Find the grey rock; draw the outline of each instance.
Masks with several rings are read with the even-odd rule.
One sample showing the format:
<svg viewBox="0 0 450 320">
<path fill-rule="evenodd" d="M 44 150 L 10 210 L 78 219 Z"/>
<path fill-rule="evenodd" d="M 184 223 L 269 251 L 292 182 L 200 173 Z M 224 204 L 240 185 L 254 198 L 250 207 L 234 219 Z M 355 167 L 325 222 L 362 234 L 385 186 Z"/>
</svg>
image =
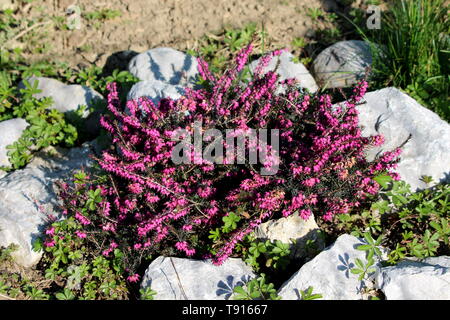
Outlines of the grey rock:
<svg viewBox="0 0 450 320">
<path fill-rule="evenodd" d="M 450 257 L 438 257 L 434 258 L 426 258 L 423 262 L 413 261 L 403 261 L 396 265 L 382 268 L 378 271 L 376 278 L 376 287 L 383 292 L 387 300 L 450 300 Z"/>
<path fill-rule="evenodd" d="M 4 166 L 9 167 L 10 165 L 7 154 L 8 150 L 6 147 L 12 144 L 18 140 L 21 136 L 23 132 L 29 124 L 23 119 L 19 118 L 14 118 L 16 119 L 12 119 L 0 122 L 0 166 Z M 0 174 L 2 172 L 0 169 Z"/>
<path fill-rule="evenodd" d="M 153 81 L 158 80 L 172 85 L 193 86 L 196 80 L 198 74 L 197 61 L 195 57 L 177 50 L 170 48 L 162 47 L 151 49 L 132 58 L 128 66 L 130 73 L 142 80 Z"/>
<path fill-rule="evenodd" d="M 154 299 L 161 300 L 227 300 L 231 297 L 234 287 L 245 283 L 256 276 L 250 267 L 241 260 L 234 258 L 229 258 L 220 266 L 213 265 L 210 260 L 200 260 L 166 257 L 160 256 L 150 264 L 146 271 L 141 286 L 143 288 L 149 287 L 157 293 Z"/>
<path fill-rule="evenodd" d="M 12 172 L 0 179 L 0 246 L 6 247 L 13 243 L 19 246 L 17 251 L 13 252 L 13 256 L 16 262 L 25 267 L 36 265 L 43 253 L 32 251 L 32 244 L 42 233 L 44 227 L 50 216 L 59 217 L 57 208 L 58 202 L 54 181 L 63 179 L 73 174 L 73 170 L 91 166 L 91 161 L 88 156 L 89 152 L 89 143 L 82 146 L 84 147 L 67 150 L 60 149 L 54 157 L 42 152 L 38 153 L 32 161 L 23 169 Z"/>
<path fill-rule="evenodd" d="M 369 44 L 363 41 L 357 40 L 351 40 L 349 41 L 340 41 L 325 49 L 317 56 L 313 63 L 313 73 L 318 84 L 327 88 L 339 88 L 351 86 L 359 81 L 366 74 L 366 69 L 372 65 L 372 57 L 371 48 Z"/>
<path fill-rule="evenodd" d="M 450 268 L 450 256 L 440 256 L 438 257 L 429 257 L 422 260 L 422 262 L 427 264 L 439 266 L 447 268 Z"/>
<path fill-rule="evenodd" d="M 437 257 L 430 257 L 421 259 L 419 258 L 413 257 L 409 257 L 404 259 L 400 261 L 396 264 L 397 267 L 406 266 L 415 266 L 419 267 L 424 265 L 435 266 L 437 265 L 446 268 L 450 268 L 450 257 L 446 256 L 441 256 Z"/>
<path fill-rule="evenodd" d="M 79 85 L 67 85 L 57 80 L 49 78 L 32 76 L 26 80 L 32 85 L 37 80 L 38 84 L 37 88 L 42 91 L 32 96 L 39 99 L 46 97 L 50 97 L 54 100 L 51 108 L 55 109 L 63 113 L 74 112 L 82 105 L 89 107 L 93 106 L 95 102 L 103 100 L 103 96 L 91 88 Z M 87 117 L 89 113 L 87 109 L 83 114 L 83 118 Z M 18 87 L 24 88 L 25 86 L 22 81 Z"/>
<path fill-rule="evenodd" d="M 153 101 L 156 106 L 162 98 L 170 98 L 175 100 L 181 97 L 185 93 L 184 87 L 176 85 L 172 85 L 168 83 L 157 80 L 152 81 L 141 81 L 135 84 L 130 90 L 127 96 L 128 101 L 132 99 L 136 100 L 141 97 L 146 97 Z"/>
<path fill-rule="evenodd" d="M 354 261 L 358 258 L 366 262 L 366 252 L 355 249 L 362 244 L 366 243 L 362 240 L 350 235 L 341 235 L 333 245 L 327 248 L 310 261 L 305 264 L 287 281 L 281 287 L 278 294 L 285 300 L 296 300 L 301 298 L 300 290 L 304 291 L 313 286 L 313 293 L 321 294 L 324 300 L 355 300 L 364 299 L 363 287 L 372 288 L 373 286 L 372 282 L 367 280 L 359 281 L 357 275 L 353 274 L 350 270 L 356 266 Z M 376 268 L 378 268 L 378 260 L 376 260 Z M 369 276 L 373 277 L 374 273 Z"/>
<path fill-rule="evenodd" d="M 270 71 L 274 71 L 279 62 L 278 68 L 276 70 L 280 77 L 280 81 L 293 78 L 297 80 L 300 87 L 308 89 L 311 92 L 315 92 L 319 89 L 314 79 L 306 68 L 302 63 L 296 63 L 292 61 L 294 57 L 291 53 L 284 51 L 281 55 L 273 58 L 268 65 L 263 69 L 263 73 L 266 73 Z M 249 67 L 252 72 L 254 71 L 260 60 L 259 59 L 252 62 Z"/>
<path fill-rule="evenodd" d="M 386 141 L 382 146 L 370 149 L 367 153 L 368 160 L 372 160 L 378 152 L 392 150 L 402 145 L 411 133 L 411 138 L 402 148 L 401 160 L 396 171 L 400 174 L 401 178 L 411 185 L 412 190 L 428 187 L 420 179 L 422 175 L 432 176 L 435 182 L 449 181 L 450 175 L 450 125 L 433 112 L 421 105 L 406 94 L 395 88 L 386 88 L 376 91 L 367 93 L 364 98 L 367 103 L 357 107 L 359 114 L 359 123 L 363 128 L 362 134 L 366 136 L 380 134 L 384 135 Z"/>
<path fill-rule="evenodd" d="M 284 243 L 291 243 L 291 257 L 297 259 L 306 258 L 313 254 L 324 249 L 325 244 L 319 228 L 312 214 L 308 220 L 302 219 L 299 215 L 295 213 L 287 217 L 274 220 L 270 220 L 260 225 L 255 231 L 256 238 L 264 240 L 269 240 L 272 242 L 278 240 Z M 314 241 L 314 248 L 307 249 L 307 243 L 308 239 Z M 295 245 L 291 242 L 295 240 Z"/>
</svg>

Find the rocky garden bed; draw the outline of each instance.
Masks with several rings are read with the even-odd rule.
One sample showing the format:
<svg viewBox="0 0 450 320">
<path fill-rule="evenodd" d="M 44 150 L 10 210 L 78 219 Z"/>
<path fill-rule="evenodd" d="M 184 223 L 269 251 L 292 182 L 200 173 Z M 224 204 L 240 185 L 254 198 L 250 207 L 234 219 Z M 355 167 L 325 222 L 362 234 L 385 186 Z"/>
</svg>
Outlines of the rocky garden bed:
<svg viewBox="0 0 450 320">
<path fill-rule="evenodd" d="M 450 126 L 448 122 L 448 85 L 433 76 L 427 80 L 415 78 L 412 70 L 401 78 L 383 78 L 380 60 L 388 67 L 394 44 L 353 29 L 352 39 L 335 36 L 334 44 L 308 43 L 318 52 L 308 54 L 306 36 L 286 49 L 254 25 L 217 36 L 198 38 L 197 46 L 183 51 L 160 45 L 139 53 L 128 50 L 115 54 L 117 69 L 92 67 L 82 68 L 27 64 L 18 50 L 3 47 L 0 79 L 0 300 L 30 299 L 259 300 L 355 300 L 384 299 L 389 300 L 450 299 L 450 186 Z M 324 25 L 333 21 L 332 12 L 347 12 L 351 9 L 341 1 L 329 1 L 322 11 L 310 10 L 308 16 Z M 9 31 L 20 8 L 12 7 L 1 12 L 4 30 Z M 251 130 L 268 129 L 266 140 L 252 144 Z M 244 154 L 228 147 L 244 137 Z M 398 15 L 401 8 L 385 4 L 387 17 Z M 197 149 L 194 142 L 198 133 L 207 149 Z M 442 66 L 440 76 L 449 78 Z M 407 76 L 415 81 L 402 83 Z M 427 86 L 436 80 L 433 91 Z M 232 129 L 231 143 L 226 133 Z M 440 22 L 448 28 L 447 18 Z"/>
</svg>

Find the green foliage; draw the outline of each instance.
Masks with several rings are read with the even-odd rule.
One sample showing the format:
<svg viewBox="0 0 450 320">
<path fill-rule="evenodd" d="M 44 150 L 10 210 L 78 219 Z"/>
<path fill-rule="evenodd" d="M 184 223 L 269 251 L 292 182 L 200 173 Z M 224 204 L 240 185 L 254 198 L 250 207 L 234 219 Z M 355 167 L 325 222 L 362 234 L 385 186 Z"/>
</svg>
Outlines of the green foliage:
<svg viewBox="0 0 450 320">
<path fill-rule="evenodd" d="M 305 39 L 301 37 L 297 38 L 295 38 L 291 43 L 291 44 L 294 48 L 303 49 L 307 44 Z"/>
<path fill-rule="evenodd" d="M 72 291 L 66 288 L 61 292 L 58 293 L 54 296 L 59 300 L 74 300 L 76 298 Z"/>
<path fill-rule="evenodd" d="M 351 269 L 351 273 L 358 275 L 358 280 L 361 281 L 364 279 L 366 279 L 376 271 L 375 267 L 374 269 L 375 261 L 374 256 L 381 258 L 382 254 L 380 247 L 384 236 L 380 235 L 375 241 L 369 231 L 363 234 L 366 244 L 359 245 L 356 250 L 365 251 L 366 253 L 366 260 L 364 261 L 356 257 L 355 263 L 356 267 Z"/>
<path fill-rule="evenodd" d="M 258 278 L 253 279 L 248 282 L 243 286 L 237 286 L 233 288 L 234 294 L 232 299 L 239 300 L 279 300 L 282 298 L 277 295 L 277 292 L 272 283 L 267 283 L 266 280 L 265 274 L 261 274 Z"/>
<path fill-rule="evenodd" d="M 226 29 L 225 32 L 224 42 L 227 47 L 233 52 L 235 52 L 239 50 L 249 43 L 250 43 L 252 39 L 257 31 L 256 24 L 252 23 L 241 29 Z"/>
<path fill-rule="evenodd" d="M 18 141 L 7 147 L 11 167 L 1 169 L 6 170 L 17 169 L 26 165 L 33 158 L 33 153 L 45 147 L 59 145 L 65 147 L 72 147 L 84 141 L 88 138 L 82 129 L 84 125 L 84 115 L 87 110 L 86 106 L 81 106 L 76 110 L 65 114 L 53 109 L 49 109 L 52 103 L 51 98 L 36 99 L 33 95 L 40 92 L 37 88 L 38 82 L 34 81 L 32 85 L 25 79 L 31 76 L 42 76 L 55 78 L 64 82 L 75 83 L 88 86 L 102 93 L 106 92 L 106 85 L 110 82 L 117 82 L 121 88 L 121 99 L 125 100 L 127 92 L 138 80 L 128 72 L 115 70 L 109 75 L 103 74 L 102 69 L 95 66 L 76 71 L 61 63 L 36 62 L 29 65 L 23 57 L 20 49 L 13 50 L 0 50 L 0 90 L 0 121 L 19 117 L 25 119 L 29 124 Z M 106 107 L 103 102 L 96 101 L 89 111 L 102 110 Z M 23 80 L 24 88 L 18 88 L 18 82 Z"/>
<path fill-rule="evenodd" d="M 140 294 L 141 300 L 153 300 L 155 295 L 157 294 L 157 292 L 153 290 L 149 287 L 144 288 L 146 289 L 142 289 L 142 288 L 139 290 Z"/>
<path fill-rule="evenodd" d="M 383 237 L 380 235 L 377 240 L 373 239 L 371 234 L 369 233 L 364 233 L 364 237 L 367 243 L 368 244 L 361 245 L 357 247 L 357 251 L 358 250 L 366 251 L 368 255 L 367 258 L 369 259 L 376 255 L 380 258 L 382 254 L 380 248 Z"/>
<path fill-rule="evenodd" d="M 82 70 L 75 75 L 75 82 L 79 84 L 87 86 L 92 88 L 103 94 L 107 93 L 106 92 L 106 88 L 107 84 L 111 82 L 115 82 L 120 85 L 122 94 L 121 99 L 125 101 L 126 95 L 133 85 L 140 80 L 127 71 L 121 71 L 116 69 L 109 75 L 104 75 L 102 70 L 103 69 L 94 65 Z"/>
<path fill-rule="evenodd" d="M 62 113 L 56 110 L 48 109 L 53 101 L 49 98 L 37 99 L 32 96 L 40 92 L 37 88 L 37 81 L 32 85 L 24 79 L 24 88 L 18 88 L 17 85 L 19 81 L 31 76 L 53 76 L 57 75 L 56 69 L 57 65 L 43 62 L 37 62 L 27 66 L 21 54 L 21 50 L 17 49 L 12 51 L 6 50 L 0 50 L 0 96 L 0 121 L 19 117 L 24 119 L 30 124 L 24 131 L 20 139 L 13 144 L 7 147 L 9 149 L 8 154 L 11 165 L 11 168 L 0 168 L 4 170 L 16 169 L 24 166 L 31 160 L 33 152 L 52 145 L 60 145 L 68 147 L 73 146 L 76 142 L 78 138 L 78 131 Z"/>
<path fill-rule="evenodd" d="M 377 248 L 381 245 L 390 249 L 388 262 L 393 264 L 406 257 L 412 257 L 423 258 L 431 256 L 446 255 L 450 253 L 449 239 L 450 235 L 449 217 L 450 199 L 450 184 L 442 184 L 416 192 L 412 192 L 409 185 L 402 181 L 393 181 L 385 176 L 375 179 L 383 187 L 380 195 L 380 199 L 372 204 L 370 209 L 366 210 L 361 214 L 339 215 L 337 223 L 341 231 L 349 232 L 356 236 L 365 238 L 368 244 L 362 245 L 359 249 L 367 251 L 369 259 L 375 254 L 380 256 L 382 252 Z M 429 177 L 424 177 L 424 181 L 431 182 Z M 377 239 L 373 240 L 374 235 Z"/>
<path fill-rule="evenodd" d="M 325 12 L 322 9 L 318 8 L 308 8 L 306 14 L 309 17 L 314 21 L 318 20 L 319 19 L 324 17 L 325 16 Z"/>
<path fill-rule="evenodd" d="M 376 87 L 396 86 L 403 89 L 422 104 L 439 114 L 443 119 L 450 120 L 449 93 L 449 71 L 448 64 L 450 52 L 450 39 L 448 35 L 450 27 L 450 22 L 448 18 L 448 4 L 443 0 L 401 0 L 390 2 L 389 11 L 382 13 L 382 30 L 375 30 L 366 33 L 361 30 L 363 37 L 382 46 L 374 48 L 375 55 L 374 67 Z"/>
<path fill-rule="evenodd" d="M 12 244 L 5 248 L 4 247 L 0 247 L 0 263 L 12 261 L 12 258 L 11 253 L 18 249 L 17 245 Z"/>
<path fill-rule="evenodd" d="M 321 299 L 323 296 L 321 294 L 313 293 L 313 288 L 311 285 L 308 289 L 304 290 L 300 290 L 301 300 L 314 300 Z"/>
<path fill-rule="evenodd" d="M 104 299 L 119 299 L 127 298 L 129 293 L 123 275 L 124 271 L 124 267 L 122 259 L 123 255 L 118 248 L 113 251 L 112 257 L 108 258 L 89 248 L 83 239 L 77 238 L 74 234 L 78 227 L 76 220 L 71 217 L 62 221 L 53 223 L 52 226 L 58 234 L 53 237 L 54 245 L 48 246 L 38 241 L 35 245 L 35 249 L 40 249 L 45 247 L 45 254 L 42 262 L 46 266 L 45 271 L 45 278 L 55 281 L 63 290 L 55 295 L 58 300 L 68 300 L 79 299 L 83 300 Z"/>
<path fill-rule="evenodd" d="M 200 56 L 208 62 L 212 72 L 218 74 L 225 70 L 235 56 L 238 51 L 247 45 L 253 40 L 254 44 L 261 49 L 261 53 L 265 52 L 267 38 L 267 34 L 262 26 L 260 29 L 256 24 L 250 23 L 239 29 L 225 28 L 222 33 L 207 35 L 200 39 L 196 46 L 187 50 L 187 53 L 196 56 Z"/>
<path fill-rule="evenodd" d="M 103 255 L 101 244 L 97 243 L 98 247 L 96 247 L 95 235 L 79 234 L 82 225 L 74 216 L 52 223 L 47 230 L 50 235 L 45 242 L 41 239 L 34 243 L 34 251 L 44 250 L 44 256 L 41 262 L 44 270 L 45 278 L 51 280 L 61 288 L 55 297 L 61 300 L 69 300 L 78 299 L 83 300 L 106 299 L 121 299 L 128 298 L 129 292 L 124 276 L 125 272 L 124 256 L 119 248 L 111 249 L 111 254 L 107 256 Z M 96 210 L 98 205 L 102 200 L 100 189 L 87 191 L 87 199 L 84 203 L 84 207 L 80 209 L 80 214 L 89 218 L 89 212 Z M 87 176 L 84 172 L 78 172 L 75 176 L 77 184 L 84 184 Z M 153 292 L 146 292 L 148 297 Z M 92 240 L 87 242 L 86 238 Z"/>
<path fill-rule="evenodd" d="M 115 18 L 121 16 L 121 12 L 117 10 L 106 8 L 104 8 L 100 10 L 83 13 L 82 15 L 85 19 L 89 21 L 98 20 L 103 21 Z"/>
<path fill-rule="evenodd" d="M 49 295 L 39 288 L 39 282 L 34 279 L 31 271 L 23 275 L 19 268 L 14 264 L 14 260 L 11 253 L 18 248 L 16 245 L 11 245 L 6 248 L 0 247 L 0 294 L 2 298 L 11 299 L 43 300 L 49 299 Z M 11 271 L 8 269 L 19 270 L 19 272 L 15 271 Z"/>
<path fill-rule="evenodd" d="M 11 145 L 7 146 L 8 154 L 12 169 L 17 169 L 23 167 L 31 160 L 33 152 L 52 145 L 63 145 L 69 147 L 74 145 L 78 136 L 78 132 L 74 126 L 69 123 L 61 112 L 49 108 L 52 102 L 50 98 L 37 99 L 33 97 L 33 94 L 41 92 L 37 89 L 37 80 L 32 86 L 28 81 L 24 80 L 25 88 L 20 89 L 20 98 L 14 98 L 11 87 L 6 87 L 9 82 L 2 82 L 6 85 L 4 87 L 0 81 L 0 101 L 5 102 L 0 105 L 0 121 L 18 117 L 26 120 L 30 124 L 24 131 L 20 139 Z"/>
<path fill-rule="evenodd" d="M 351 272 L 354 274 L 359 275 L 358 280 L 361 281 L 367 278 L 377 270 L 374 267 L 375 263 L 374 254 L 381 257 L 381 252 L 379 247 L 381 243 L 382 237 L 381 235 L 375 242 L 369 232 L 364 234 L 366 240 L 368 244 L 358 246 L 357 249 L 358 250 L 366 251 L 366 262 L 356 257 L 355 263 L 356 267 L 351 269 Z"/>
<path fill-rule="evenodd" d="M 97 204 L 101 202 L 102 200 L 101 193 L 101 189 L 96 189 L 95 191 L 93 190 L 89 190 L 88 193 L 88 198 L 86 202 L 86 206 L 90 209 L 88 210 L 95 211 L 97 207 Z"/>
<path fill-rule="evenodd" d="M 290 244 L 283 243 L 278 240 L 272 242 L 268 240 L 265 241 L 254 239 L 249 241 L 250 245 L 248 249 L 244 254 L 245 262 L 253 267 L 257 272 L 261 266 L 265 266 L 267 268 L 271 268 L 275 270 L 285 270 L 288 265 L 290 261 Z"/>
<path fill-rule="evenodd" d="M 49 295 L 44 293 L 43 290 L 35 288 L 36 287 L 31 286 L 27 286 L 25 289 L 25 293 L 33 300 L 47 300 L 49 299 Z"/>
<path fill-rule="evenodd" d="M 228 233 L 236 229 L 237 227 L 237 221 L 238 223 L 241 219 L 240 217 L 235 214 L 236 213 L 230 212 L 229 215 L 222 218 L 224 224 L 222 227 L 222 232 L 224 233 Z"/>
</svg>

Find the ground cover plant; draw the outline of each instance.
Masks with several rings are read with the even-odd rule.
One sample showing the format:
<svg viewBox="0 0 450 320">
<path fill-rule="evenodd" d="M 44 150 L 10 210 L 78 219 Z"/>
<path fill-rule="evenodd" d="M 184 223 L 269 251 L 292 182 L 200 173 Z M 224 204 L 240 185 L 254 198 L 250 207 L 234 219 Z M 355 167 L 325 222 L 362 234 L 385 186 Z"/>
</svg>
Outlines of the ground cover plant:
<svg viewBox="0 0 450 320">
<path fill-rule="evenodd" d="M 18 117 L 26 120 L 29 125 L 24 131 L 20 139 L 7 147 L 11 166 L 2 168 L 5 170 L 17 169 L 23 167 L 31 160 L 33 152 L 52 145 L 61 145 L 67 147 L 73 147 L 79 135 L 76 127 L 69 122 L 62 113 L 54 109 L 48 110 L 52 102 L 51 98 L 38 99 L 34 98 L 33 94 L 39 92 L 36 81 L 32 87 L 28 82 L 25 82 L 26 87 L 22 89 L 18 89 L 10 86 L 9 77 L 0 78 L 0 121 L 6 120 Z M 16 90 L 20 91 L 20 98 L 15 98 Z M 82 113 L 77 113 L 80 117 Z"/>
<path fill-rule="evenodd" d="M 450 186 L 446 183 L 415 192 L 411 191 L 409 185 L 402 181 L 392 181 L 389 177 L 381 176 L 376 179 L 381 182 L 380 198 L 372 203 L 370 207 L 359 214 L 346 214 L 338 216 L 335 221 L 336 228 L 359 237 L 366 237 L 369 243 L 376 243 L 373 239 L 377 239 L 377 245 L 390 249 L 387 263 L 394 264 L 406 257 L 424 258 L 433 256 L 450 255 L 449 239 L 450 235 L 449 216 Z M 374 250 L 369 246 L 362 246 L 364 250 Z M 425 177 L 425 181 L 431 182 L 430 177 Z"/>
<path fill-rule="evenodd" d="M 376 178 L 382 188 L 375 201 L 366 209 L 359 213 L 345 214 L 336 217 L 332 227 L 333 231 L 327 230 L 331 225 L 321 227 L 334 237 L 343 232 L 348 233 L 360 238 L 365 239 L 366 243 L 357 247 L 357 249 L 366 252 L 366 258 L 353 260 L 354 266 L 350 271 L 357 275 L 359 280 L 373 281 L 373 276 L 376 270 L 375 266 L 377 258 L 382 266 L 392 266 L 404 260 L 420 260 L 428 257 L 441 256 L 448 256 L 450 252 L 449 202 L 450 198 L 450 187 L 448 183 L 444 183 L 415 192 L 410 191 L 410 186 L 403 181 L 394 181 L 389 177 L 383 175 Z M 380 299 L 381 294 L 369 289 L 365 283 L 362 290 L 367 290 L 370 299 Z M 432 179 L 426 176 L 422 178 L 427 183 L 431 183 Z"/>
</svg>

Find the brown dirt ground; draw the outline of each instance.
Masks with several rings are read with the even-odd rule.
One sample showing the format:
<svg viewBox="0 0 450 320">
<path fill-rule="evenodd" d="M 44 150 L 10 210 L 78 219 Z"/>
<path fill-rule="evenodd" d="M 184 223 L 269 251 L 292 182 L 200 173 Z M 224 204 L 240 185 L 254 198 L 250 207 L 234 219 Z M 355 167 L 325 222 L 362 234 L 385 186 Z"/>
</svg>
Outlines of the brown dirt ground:
<svg viewBox="0 0 450 320">
<path fill-rule="evenodd" d="M 80 6 L 83 12 L 91 12 L 107 8 L 120 11 L 121 16 L 104 21 L 96 26 L 83 19 L 81 30 L 62 30 L 53 23 L 44 24 L 32 29 L 33 33 L 41 33 L 41 37 L 34 40 L 37 46 L 45 46 L 46 50 L 35 51 L 29 54 L 30 60 L 57 60 L 66 62 L 73 66 L 95 64 L 102 67 L 108 56 L 118 51 L 131 50 L 139 52 L 158 46 L 168 46 L 183 50 L 190 48 L 195 48 L 197 40 L 206 34 L 222 30 L 225 27 L 239 28 L 252 21 L 264 27 L 270 37 L 271 43 L 276 46 L 288 46 L 295 37 L 304 37 L 307 31 L 314 28 L 314 23 L 306 13 L 308 8 L 321 8 L 327 10 L 336 6 L 336 1 L 332 0 L 170 0 L 111 0 L 107 1 L 71 0 L 35 0 L 28 4 L 19 4 L 16 16 L 29 19 L 34 18 L 41 22 L 45 22 L 56 16 L 64 17 L 67 6 L 74 4 Z M 26 36 L 11 45 L 23 46 Z M 16 7 L 18 0 L 0 0 L 16 2 Z"/>
</svg>

